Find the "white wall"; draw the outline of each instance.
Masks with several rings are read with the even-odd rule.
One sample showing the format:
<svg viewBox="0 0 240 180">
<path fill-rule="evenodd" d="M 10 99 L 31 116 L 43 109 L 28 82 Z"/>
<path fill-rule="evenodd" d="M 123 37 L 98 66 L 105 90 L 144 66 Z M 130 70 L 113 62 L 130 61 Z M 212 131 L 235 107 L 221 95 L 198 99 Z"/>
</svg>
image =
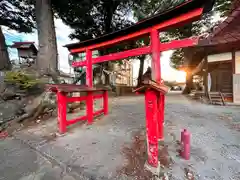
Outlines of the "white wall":
<svg viewBox="0 0 240 180">
<path fill-rule="evenodd" d="M 134 86 L 137 85 L 137 81 L 140 65 L 140 61 L 137 59 L 133 59 L 132 62 L 132 66 L 133 72 L 132 70 L 133 76 L 133 84 Z M 149 58 L 148 56 L 144 62 L 144 73 L 150 65 L 151 68 L 151 58 L 149 55 Z"/>
<path fill-rule="evenodd" d="M 240 74 L 240 51 L 237 51 L 235 54 L 235 74 Z"/>
<path fill-rule="evenodd" d="M 207 58 L 209 63 L 210 62 L 217 62 L 221 61 L 232 60 L 232 52 L 228 52 L 227 53 L 223 53 L 211 55 L 210 54 Z"/>
<path fill-rule="evenodd" d="M 233 102 L 239 104 L 240 104 L 240 74 L 234 74 L 233 77 Z"/>
</svg>

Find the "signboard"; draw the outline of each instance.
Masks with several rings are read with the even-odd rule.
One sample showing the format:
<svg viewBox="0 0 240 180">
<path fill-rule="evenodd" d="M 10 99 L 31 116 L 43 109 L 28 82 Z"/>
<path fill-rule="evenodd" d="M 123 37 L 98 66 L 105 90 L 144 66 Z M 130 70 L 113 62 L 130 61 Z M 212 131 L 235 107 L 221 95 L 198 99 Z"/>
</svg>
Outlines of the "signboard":
<svg viewBox="0 0 240 180">
<path fill-rule="evenodd" d="M 230 52 L 226 52 L 228 53 L 224 53 L 209 55 L 207 58 L 208 62 L 216 62 L 223 61 L 232 60 L 232 53 Z"/>
</svg>

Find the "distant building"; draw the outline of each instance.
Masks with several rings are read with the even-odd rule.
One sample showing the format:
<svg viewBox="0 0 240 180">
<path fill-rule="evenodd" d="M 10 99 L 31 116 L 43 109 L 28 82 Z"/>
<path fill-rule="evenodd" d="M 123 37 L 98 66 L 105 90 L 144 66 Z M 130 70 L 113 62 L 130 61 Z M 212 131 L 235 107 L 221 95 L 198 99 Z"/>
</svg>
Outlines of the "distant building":
<svg viewBox="0 0 240 180">
<path fill-rule="evenodd" d="M 189 66 L 195 66 L 192 75 L 198 76 L 202 77 L 203 87 L 203 91 L 205 95 L 217 92 L 221 92 L 225 100 L 231 102 L 240 103 L 240 42 L 240 0 L 235 0 L 229 15 L 224 21 L 214 28 L 212 32 L 208 34 L 200 40 L 199 44 L 196 47 L 190 48 L 192 55 L 191 62 L 189 62 Z"/>
<path fill-rule="evenodd" d="M 36 63 L 36 59 L 38 51 L 34 43 L 35 42 L 14 42 L 13 45 L 10 46 L 10 48 L 16 48 L 18 53 L 19 64 L 22 65 L 26 65 L 31 66 L 31 65 Z"/>
<path fill-rule="evenodd" d="M 116 85 L 120 85 L 133 86 L 133 67 L 132 62 L 127 60 L 123 60 L 122 63 L 122 64 L 115 63 L 113 67 L 113 74 L 114 78 L 112 78 L 112 82 Z"/>
</svg>

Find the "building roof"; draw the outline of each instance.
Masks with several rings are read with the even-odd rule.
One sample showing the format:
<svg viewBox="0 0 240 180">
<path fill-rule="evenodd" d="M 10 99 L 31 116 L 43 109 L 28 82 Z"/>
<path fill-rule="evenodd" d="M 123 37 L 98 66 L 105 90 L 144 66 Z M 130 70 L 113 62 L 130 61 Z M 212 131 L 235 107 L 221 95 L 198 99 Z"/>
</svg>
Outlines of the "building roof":
<svg viewBox="0 0 240 180">
<path fill-rule="evenodd" d="M 30 48 L 32 44 L 33 45 L 35 46 L 34 43 L 35 42 L 13 42 L 13 45 L 9 46 L 12 48 Z"/>
<path fill-rule="evenodd" d="M 14 43 L 10 46 L 11 48 L 22 49 L 26 50 L 31 49 L 36 53 L 39 51 L 37 49 L 34 42 L 12 42 Z"/>
<path fill-rule="evenodd" d="M 215 0 L 187 0 L 182 3 L 176 7 L 172 8 L 161 13 L 155 15 L 151 17 L 144 19 L 141 21 L 133 25 L 118 31 L 114 32 L 92 39 L 76 43 L 65 45 L 69 50 L 77 48 L 81 48 L 89 46 L 100 43 L 120 37 L 129 34 L 134 33 L 147 28 L 161 23 L 171 19 L 178 16 L 183 15 L 187 12 L 199 8 L 204 8 L 204 12 L 207 12 L 211 10 Z"/>
<path fill-rule="evenodd" d="M 240 41 L 240 0 L 235 0 L 232 5 L 229 16 L 221 23 L 216 27 L 212 30 L 214 31 L 210 33 L 207 38 L 201 38 L 203 39 L 199 41 L 199 45 L 202 46 L 209 46 L 223 44 L 227 44 L 236 42 Z"/>
</svg>

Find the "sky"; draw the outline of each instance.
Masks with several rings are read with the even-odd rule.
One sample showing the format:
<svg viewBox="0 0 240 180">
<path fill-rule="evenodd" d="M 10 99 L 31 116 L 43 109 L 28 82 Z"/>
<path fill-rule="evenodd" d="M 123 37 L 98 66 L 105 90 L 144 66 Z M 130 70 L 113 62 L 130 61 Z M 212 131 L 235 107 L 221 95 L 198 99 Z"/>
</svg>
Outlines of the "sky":
<svg viewBox="0 0 240 180">
<path fill-rule="evenodd" d="M 59 69 L 67 73 L 71 72 L 70 71 L 70 67 L 68 63 L 68 55 L 69 53 L 67 49 L 63 47 L 65 45 L 69 43 L 73 43 L 78 41 L 74 40 L 71 40 L 68 36 L 71 32 L 72 30 L 67 26 L 59 19 L 55 19 L 55 23 L 57 40 L 59 59 Z M 173 51 L 166 51 L 168 52 L 163 52 L 161 56 L 161 63 L 162 77 L 164 80 L 173 81 L 184 82 L 187 75 L 183 72 L 178 71 L 170 67 L 170 58 Z M 8 29 L 7 27 L 3 27 L 3 32 L 5 36 L 6 42 L 9 45 L 11 45 L 13 41 L 31 41 L 35 42 L 36 46 L 38 46 L 37 32 L 35 30 L 32 34 L 19 33 L 13 30 Z M 135 60 L 133 62 L 134 70 L 133 74 L 133 78 L 137 78 L 139 66 L 139 61 Z M 11 60 L 13 59 L 17 59 L 17 51 L 13 49 L 10 49 L 9 52 Z M 149 65 L 150 67 L 150 59 L 147 59 L 145 65 L 145 70 Z"/>
</svg>

